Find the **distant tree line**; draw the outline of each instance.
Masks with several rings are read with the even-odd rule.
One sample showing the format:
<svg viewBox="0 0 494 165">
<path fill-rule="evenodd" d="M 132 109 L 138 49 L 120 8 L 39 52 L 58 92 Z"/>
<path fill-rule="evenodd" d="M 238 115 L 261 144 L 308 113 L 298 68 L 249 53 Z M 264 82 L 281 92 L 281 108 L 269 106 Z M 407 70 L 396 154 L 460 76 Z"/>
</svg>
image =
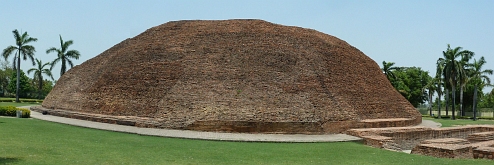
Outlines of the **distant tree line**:
<svg viewBox="0 0 494 165">
<path fill-rule="evenodd" d="M 66 41 L 64 42 L 60 34 L 60 48 L 52 47 L 46 50 L 46 54 L 53 53 L 51 52 L 57 53 L 57 57 L 51 62 L 45 63 L 38 59 L 34 60 L 34 56 L 36 51 L 35 47 L 29 44 L 33 42 L 37 42 L 37 38 L 30 37 L 26 32 L 20 33 L 16 30 L 12 31 L 15 41 L 15 45 L 9 46 L 2 51 L 2 55 L 6 61 L 2 65 L 0 71 L 0 85 L 1 87 L 0 96 L 5 97 L 16 96 L 16 102 L 19 102 L 19 97 L 28 98 L 36 98 L 43 99 L 53 87 L 55 80 L 54 80 L 51 72 L 53 68 L 57 63 L 61 63 L 60 77 L 67 71 L 67 65 L 73 68 L 73 63 L 71 59 L 77 59 L 80 57 L 80 53 L 76 50 L 68 50 L 68 47 L 73 44 L 73 40 Z M 27 77 L 24 72 L 20 69 L 21 57 L 24 61 L 29 59 L 32 63 L 33 66 L 38 66 L 28 70 L 28 74 L 35 73 L 32 79 Z M 13 63 L 12 67 L 8 67 L 8 58 L 13 57 Z M 53 81 L 43 78 L 44 75 L 50 78 Z"/>
<path fill-rule="evenodd" d="M 429 76 L 428 72 L 423 71 L 419 68 L 413 67 L 396 67 L 393 62 L 387 62 L 383 61 L 383 66 L 382 70 L 392 85 L 406 98 L 416 107 L 428 101 L 430 115 L 432 115 L 432 109 L 434 104 L 441 115 L 442 107 L 445 107 L 446 114 L 448 117 L 451 110 L 451 118 L 455 120 L 455 111 L 459 110 L 461 116 L 465 116 L 465 112 L 473 112 L 475 121 L 478 107 L 483 108 L 494 108 L 494 92 L 483 93 L 484 87 L 492 86 L 488 76 L 493 74 L 493 69 L 484 69 L 484 66 L 487 62 L 483 56 L 477 59 L 473 58 L 475 53 L 469 50 L 465 50 L 461 47 L 451 48 L 448 43 L 447 49 L 442 52 L 442 56 L 436 62 L 436 72 L 434 76 Z M 437 96 L 437 100 L 433 100 L 433 95 Z"/>
</svg>

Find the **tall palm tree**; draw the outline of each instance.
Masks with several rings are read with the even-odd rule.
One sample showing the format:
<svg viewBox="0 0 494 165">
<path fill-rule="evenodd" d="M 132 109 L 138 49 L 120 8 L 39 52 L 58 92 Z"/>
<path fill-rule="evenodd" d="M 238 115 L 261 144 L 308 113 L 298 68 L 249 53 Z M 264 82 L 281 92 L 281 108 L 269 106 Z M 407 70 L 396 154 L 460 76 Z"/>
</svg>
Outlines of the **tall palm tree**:
<svg viewBox="0 0 494 165">
<path fill-rule="evenodd" d="M 38 68 L 32 68 L 27 71 L 28 75 L 29 74 L 32 72 L 34 72 L 34 80 L 38 80 L 39 81 L 38 85 L 38 91 L 39 93 L 38 98 L 41 99 L 42 92 L 43 86 L 43 74 L 49 76 L 53 81 L 54 79 L 50 70 L 44 67 L 51 65 L 50 64 L 49 62 L 43 64 L 40 59 L 36 59 L 37 67 Z"/>
<path fill-rule="evenodd" d="M 389 81 L 390 80 L 391 82 L 391 78 L 396 78 L 396 77 L 393 72 L 394 71 L 399 69 L 399 67 L 396 67 L 392 66 L 396 63 L 392 62 L 389 62 L 383 61 L 383 66 L 382 70 L 384 74 L 385 74 Z"/>
<path fill-rule="evenodd" d="M 50 70 L 52 70 L 56 63 L 61 62 L 61 67 L 60 76 L 62 76 L 67 70 L 67 63 L 69 64 L 71 68 L 73 67 L 73 63 L 71 59 L 79 59 L 80 55 L 79 51 L 75 50 L 68 50 L 68 47 L 73 44 L 73 41 L 71 40 L 64 42 L 61 36 L 60 34 L 60 49 L 58 49 L 54 47 L 49 48 L 46 52 L 48 54 L 52 52 L 56 52 L 57 54 L 57 58 L 51 62 L 50 66 L 51 64 Z"/>
<path fill-rule="evenodd" d="M 461 116 L 465 116 L 465 112 L 463 104 L 463 95 L 465 87 L 469 80 L 470 76 L 467 74 L 469 69 L 468 67 L 469 65 L 468 63 L 470 60 L 474 55 L 474 52 L 466 53 L 461 54 L 460 67 L 462 67 L 464 71 L 459 74 L 460 92 L 460 108 Z"/>
<path fill-rule="evenodd" d="M 469 54 L 473 54 L 473 52 L 466 50 L 461 50 L 464 48 L 460 47 L 457 47 L 453 49 L 452 50 L 450 46 L 448 43 L 448 47 L 446 51 L 443 51 L 443 55 L 445 60 L 445 67 L 443 73 L 446 79 L 447 81 L 448 79 L 450 86 L 451 84 L 452 100 L 453 104 L 452 105 L 452 119 L 455 120 L 455 105 L 456 93 L 455 95 L 456 88 L 458 84 L 458 80 L 460 79 L 460 76 L 465 74 L 465 72 L 462 66 L 461 67 L 461 62 L 456 59 L 465 56 Z"/>
<path fill-rule="evenodd" d="M 435 78 L 437 82 L 437 86 L 436 91 L 438 95 L 438 118 L 441 118 L 441 97 L 443 93 L 441 86 L 443 82 L 442 81 L 442 75 L 444 67 L 444 60 L 443 58 L 439 58 L 436 63 L 437 68 L 436 70 L 436 74 Z"/>
<path fill-rule="evenodd" d="M 14 69 L 16 69 L 17 74 L 16 85 L 16 102 L 20 102 L 19 99 L 20 74 L 20 66 L 21 54 L 23 60 L 27 60 L 28 58 L 32 61 L 33 65 L 35 65 L 33 57 L 35 52 L 35 47 L 31 45 L 28 45 L 29 43 L 38 41 L 37 40 L 37 38 L 33 38 L 28 35 L 26 31 L 21 35 L 18 31 L 17 29 L 13 31 L 12 32 L 16 41 L 16 45 L 14 47 L 13 45 L 9 46 L 3 50 L 2 55 L 5 59 L 6 60 L 15 52 L 13 63 Z"/>
<path fill-rule="evenodd" d="M 486 62 L 484 57 L 482 56 L 478 62 L 475 58 L 474 61 L 470 66 L 471 70 L 470 74 L 471 78 L 476 80 L 478 81 L 474 81 L 474 87 L 473 106 L 474 120 L 476 120 L 476 110 L 477 98 L 478 86 L 482 84 L 479 83 L 485 82 L 485 84 L 490 84 L 490 78 L 486 75 L 491 75 L 493 74 L 493 70 L 491 69 L 487 69 L 483 70 L 482 68 L 483 66 Z"/>
<path fill-rule="evenodd" d="M 433 100 L 432 98 L 435 91 L 437 90 L 438 86 L 438 80 L 435 78 L 431 78 L 427 84 L 423 87 L 422 91 L 427 93 L 427 99 L 429 103 L 428 107 L 430 115 L 429 113 L 429 115 L 432 116 L 432 108 Z"/>
</svg>

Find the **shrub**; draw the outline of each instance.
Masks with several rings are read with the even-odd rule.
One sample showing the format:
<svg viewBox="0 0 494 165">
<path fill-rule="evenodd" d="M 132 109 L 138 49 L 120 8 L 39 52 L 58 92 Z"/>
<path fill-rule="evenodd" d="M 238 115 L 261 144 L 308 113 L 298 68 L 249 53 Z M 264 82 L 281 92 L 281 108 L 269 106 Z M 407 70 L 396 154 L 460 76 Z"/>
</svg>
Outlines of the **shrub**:
<svg viewBox="0 0 494 165">
<path fill-rule="evenodd" d="M 473 117 L 465 116 L 458 116 L 457 119 L 473 119 Z"/>
<path fill-rule="evenodd" d="M 441 115 L 442 120 L 443 119 L 448 119 L 452 117 L 448 115 L 449 116 L 443 115 Z M 437 119 L 438 117 L 439 116 L 435 116 L 433 117 Z"/>
<path fill-rule="evenodd" d="M 22 108 L 18 108 L 16 109 L 22 111 L 22 116 L 20 117 L 25 118 L 29 118 L 30 116 L 30 110 L 28 109 Z"/>
<path fill-rule="evenodd" d="M 0 115 L 5 116 L 16 116 L 16 112 L 17 108 L 14 106 L 0 106 Z"/>
<path fill-rule="evenodd" d="M 22 118 L 29 118 L 30 116 L 30 110 L 23 108 L 18 108 L 14 106 L 0 106 L 0 116 L 16 116 L 16 111 L 18 110 L 22 111 Z"/>
<path fill-rule="evenodd" d="M 494 120 L 494 118 L 492 117 L 478 117 L 478 119 L 489 120 Z"/>
<path fill-rule="evenodd" d="M 34 99 L 28 99 L 20 98 L 20 100 L 19 98 L 20 102 L 25 103 L 42 103 L 43 101 L 44 100 Z M 15 102 L 15 98 L 0 98 L 0 102 Z"/>
</svg>

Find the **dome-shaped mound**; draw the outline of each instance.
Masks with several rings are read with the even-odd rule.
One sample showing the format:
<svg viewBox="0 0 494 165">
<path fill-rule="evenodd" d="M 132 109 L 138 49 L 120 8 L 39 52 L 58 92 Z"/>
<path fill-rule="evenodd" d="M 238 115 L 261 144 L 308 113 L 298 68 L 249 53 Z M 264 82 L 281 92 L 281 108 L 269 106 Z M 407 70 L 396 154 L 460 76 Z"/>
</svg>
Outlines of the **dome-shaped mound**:
<svg viewBox="0 0 494 165">
<path fill-rule="evenodd" d="M 420 124 L 421 116 L 410 103 L 393 88 L 374 61 L 344 41 L 332 36 L 309 29 L 274 24 L 260 20 L 226 20 L 224 21 L 183 21 L 169 22 L 149 29 L 136 37 L 123 41 L 99 55 L 73 68 L 63 75 L 42 104 L 43 108 L 58 110 L 57 113 L 65 116 L 103 121 L 114 116 L 130 120 L 127 124 L 140 126 L 211 131 L 242 132 L 324 133 L 344 131 L 349 128 L 380 126 L 403 126 Z M 388 119 L 383 121 L 374 119 Z"/>
</svg>

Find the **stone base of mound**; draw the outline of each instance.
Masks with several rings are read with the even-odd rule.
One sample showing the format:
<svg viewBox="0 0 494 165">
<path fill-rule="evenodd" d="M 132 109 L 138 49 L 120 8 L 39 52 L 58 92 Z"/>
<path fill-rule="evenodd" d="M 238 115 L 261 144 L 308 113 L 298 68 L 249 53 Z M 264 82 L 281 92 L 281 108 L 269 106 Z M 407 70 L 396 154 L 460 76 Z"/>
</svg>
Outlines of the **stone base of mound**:
<svg viewBox="0 0 494 165">
<path fill-rule="evenodd" d="M 114 124 L 132 126 L 147 128 L 160 128 L 162 120 L 151 118 L 140 117 L 128 116 L 118 116 L 106 115 L 86 113 L 70 111 L 55 109 L 50 109 L 44 108 L 40 106 L 31 106 L 30 110 L 45 114 L 69 118 L 84 120 L 97 122 Z"/>
<path fill-rule="evenodd" d="M 465 126 L 444 128 L 412 127 L 377 128 L 372 128 L 352 129 L 347 131 L 347 134 L 363 138 L 364 144 L 374 147 L 392 150 L 402 151 L 403 150 L 411 150 L 411 154 L 417 154 L 445 158 L 478 158 L 491 159 L 494 155 L 494 125 L 471 125 Z"/>
<path fill-rule="evenodd" d="M 262 133 L 295 134 L 316 134 L 339 133 L 343 133 L 350 129 L 357 128 L 384 127 L 390 127 L 416 125 L 421 122 L 421 119 L 395 118 L 390 119 L 376 119 L 357 121 L 332 121 L 323 123 L 319 122 L 267 122 L 245 121 L 196 121 L 184 128 L 177 128 L 180 129 L 200 131 L 223 132 L 246 133 Z M 50 115 L 99 122 L 148 128 L 170 128 L 163 125 L 164 119 L 129 116 L 117 116 L 96 114 L 45 108 L 41 106 L 32 106 L 31 110 L 42 113 L 46 113 Z"/>
</svg>

